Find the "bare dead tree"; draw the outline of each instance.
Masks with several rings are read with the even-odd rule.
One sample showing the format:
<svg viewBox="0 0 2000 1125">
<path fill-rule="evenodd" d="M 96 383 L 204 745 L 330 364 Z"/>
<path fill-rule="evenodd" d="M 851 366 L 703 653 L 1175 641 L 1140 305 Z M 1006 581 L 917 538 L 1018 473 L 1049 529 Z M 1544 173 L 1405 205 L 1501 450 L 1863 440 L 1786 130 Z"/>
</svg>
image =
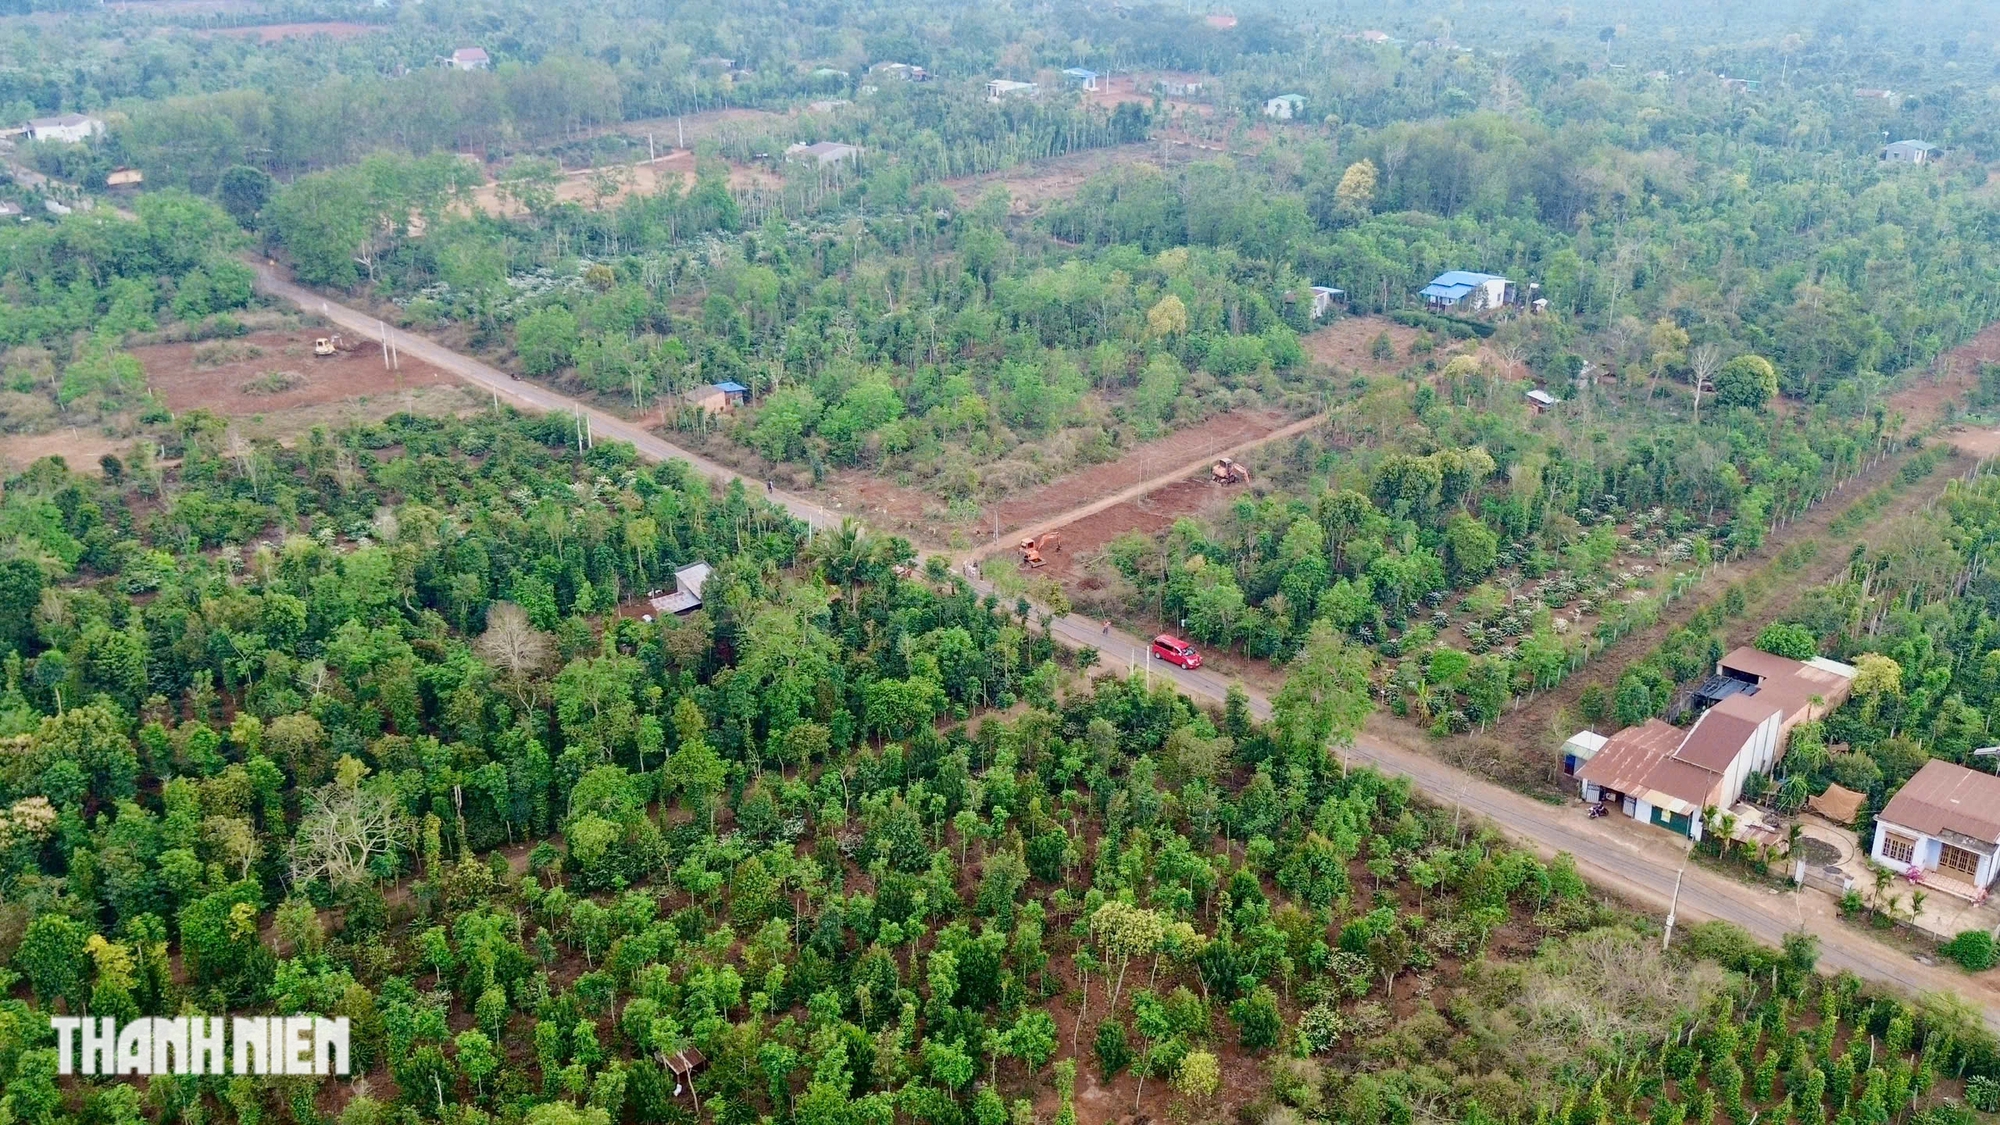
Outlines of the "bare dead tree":
<svg viewBox="0 0 2000 1125">
<path fill-rule="evenodd" d="M 475 644 L 479 656 L 503 675 L 524 705 L 528 704 L 533 679 L 547 664 L 552 648 L 549 637 L 532 626 L 521 606 L 500 601 L 488 609 L 488 627 Z"/>
<path fill-rule="evenodd" d="M 388 853 L 405 834 L 404 818 L 392 796 L 375 788 L 364 788 L 356 782 L 338 781 L 311 791 L 305 798 L 306 809 L 291 847 L 290 868 L 293 882 L 306 882 L 322 876 L 337 887 L 356 884 L 367 878 L 371 861 Z"/>
<path fill-rule="evenodd" d="M 1689 368 L 1694 397 L 1694 422 L 1699 423 L 1699 407 L 1703 386 L 1711 381 L 1722 365 L 1720 348 L 1713 344 L 1701 344 L 1689 352 Z"/>
</svg>

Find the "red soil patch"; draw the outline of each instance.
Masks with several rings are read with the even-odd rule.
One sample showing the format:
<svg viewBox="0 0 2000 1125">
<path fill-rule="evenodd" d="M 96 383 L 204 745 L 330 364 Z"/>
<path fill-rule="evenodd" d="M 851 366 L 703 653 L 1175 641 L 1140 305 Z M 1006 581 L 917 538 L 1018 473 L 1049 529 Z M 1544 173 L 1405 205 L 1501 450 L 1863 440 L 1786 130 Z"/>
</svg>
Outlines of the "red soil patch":
<svg viewBox="0 0 2000 1125">
<path fill-rule="evenodd" d="M 380 348 L 371 340 L 355 340 L 356 349 L 329 357 L 315 357 L 310 350 L 318 330 L 304 329 L 293 332 L 259 332 L 231 341 L 147 345 L 132 349 L 146 370 L 149 387 L 175 412 L 200 408 L 231 417 L 264 414 L 295 407 L 336 402 L 362 396 L 385 395 L 430 384 L 458 385 L 456 377 L 404 355 L 400 371 L 383 370 Z M 197 362 L 196 355 L 219 345 L 246 345 L 258 351 L 215 363 Z"/>
<path fill-rule="evenodd" d="M 1159 84 L 1166 81 L 1206 83 L 1212 91 L 1217 80 L 1211 76 L 1182 72 L 1143 72 L 1105 77 L 1100 77 L 1098 90 L 1084 92 L 1085 102 L 1111 109 L 1123 103 L 1136 103 L 1149 107 L 1153 104 Z M 1210 115 L 1214 108 L 1206 103 L 1177 98 L 1162 98 L 1163 105 L 1168 114 L 1191 113 Z"/>
<path fill-rule="evenodd" d="M 350 39 L 381 30 L 375 26 L 339 21 L 323 21 L 261 25 L 215 29 L 209 33 L 235 38 L 256 38 L 263 43 L 271 43 L 291 38 L 307 38 L 317 35 L 323 35 L 335 39 Z"/>
<path fill-rule="evenodd" d="M 1928 372 L 1910 372 L 1902 386 L 1887 398 L 1891 414 L 1902 414 L 1910 429 L 1921 428 L 1943 416 L 1946 402 L 1964 402 L 1967 392 L 1979 384 L 1981 362 L 2000 362 L 2000 322 L 1986 325 L 1972 338 L 1939 356 Z"/>
<path fill-rule="evenodd" d="M 0 436 L 0 467 L 9 472 L 22 470 L 45 456 L 61 456 L 72 471 L 101 476 L 100 458 L 106 454 L 124 455 L 137 438 L 108 438 L 98 431 L 68 428 L 60 431 L 40 434 L 12 434 Z"/>
<path fill-rule="evenodd" d="M 1242 494 L 1240 487 L 1225 488 L 1202 479 L 1190 479 L 1173 483 L 1133 501 L 1125 502 L 1058 529 L 1058 549 L 1045 552 L 1046 564 L 1039 572 L 1077 589 L 1094 589 L 1099 583 L 1084 571 L 1088 564 L 1115 540 L 1131 531 L 1150 536 L 1166 530 L 1179 518 L 1195 514 L 1212 505 L 1226 504 Z M 1011 552 L 988 561 L 987 566 L 1003 565 L 1015 555 Z"/>
<path fill-rule="evenodd" d="M 1249 410 L 1224 413 L 1132 449 L 1119 459 L 1073 472 L 1019 495 L 985 506 L 975 527 L 962 528 L 979 547 L 992 545 L 997 510 L 1001 539 L 1020 529 L 1037 526 L 1107 496 L 1138 485 L 1201 458 L 1211 457 L 1282 428 L 1289 420 L 1273 411 Z M 921 491 L 864 471 L 845 470 L 828 475 L 824 487 L 836 499 L 828 505 L 880 529 L 926 542 L 943 542 L 953 534 L 942 515 L 943 503 Z M 1112 515 L 1103 511 L 1084 522 L 1095 523 Z"/>
<path fill-rule="evenodd" d="M 1215 455 L 1283 427 L 1288 419 L 1270 411 L 1233 411 L 1210 418 L 1134 448 L 1119 460 L 1093 466 L 1062 477 L 1017 498 L 1010 498 L 986 509 L 984 530 L 990 533 L 996 510 L 1003 535 L 1008 530 L 1032 526 L 1075 509 L 1098 498 L 1129 488 L 1197 459 Z M 1092 522 L 1103 519 L 1109 512 L 1090 517 Z"/>
</svg>

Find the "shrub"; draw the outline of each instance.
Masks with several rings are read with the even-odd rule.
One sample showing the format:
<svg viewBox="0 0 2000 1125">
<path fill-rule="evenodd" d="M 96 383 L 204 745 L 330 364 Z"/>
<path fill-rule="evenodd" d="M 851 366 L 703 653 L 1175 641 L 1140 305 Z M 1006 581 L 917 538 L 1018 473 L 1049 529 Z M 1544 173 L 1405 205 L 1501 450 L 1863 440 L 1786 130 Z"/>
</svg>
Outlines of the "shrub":
<svg viewBox="0 0 2000 1125">
<path fill-rule="evenodd" d="M 1966 1080 L 1966 1100 L 1973 1108 L 1983 1112 L 2000 1112 L 2000 1081 L 1986 1075 L 1973 1075 Z"/>
<path fill-rule="evenodd" d="M 1774 623 L 1760 632 L 1756 638 L 1755 645 L 1760 650 L 1803 662 L 1815 658 L 1818 654 L 1817 642 L 1810 630 L 1801 625 L 1786 623 Z"/>
<path fill-rule="evenodd" d="M 2000 962 L 2000 952 L 1990 934 L 1984 930 L 1968 930 L 1959 934 L 1940 948 L 1940 953 L 1969 971 L 1977 972 L 1990 969 Z"/>
</svg>

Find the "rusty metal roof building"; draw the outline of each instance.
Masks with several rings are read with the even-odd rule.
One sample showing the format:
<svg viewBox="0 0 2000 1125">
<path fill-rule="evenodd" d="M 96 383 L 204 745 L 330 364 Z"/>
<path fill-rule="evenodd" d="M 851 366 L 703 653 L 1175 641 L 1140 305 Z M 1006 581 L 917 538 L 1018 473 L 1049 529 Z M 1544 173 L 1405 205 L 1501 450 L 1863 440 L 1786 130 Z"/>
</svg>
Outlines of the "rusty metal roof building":
<svg viewBox="0 0 2000 1125">
<path fill-rule="evenodd" d="M 1636 792 L 1646 787 L 1646 780 L 1654 768 L 1672 755 L 1684 735 L 1683 731 L 1657 719 L 1651 719 L 1639 726 L 1626 728 L 1607 738 L 1601 748 L 1576 772 L 1578 778 L 1621 793 Z"/>
</svg>

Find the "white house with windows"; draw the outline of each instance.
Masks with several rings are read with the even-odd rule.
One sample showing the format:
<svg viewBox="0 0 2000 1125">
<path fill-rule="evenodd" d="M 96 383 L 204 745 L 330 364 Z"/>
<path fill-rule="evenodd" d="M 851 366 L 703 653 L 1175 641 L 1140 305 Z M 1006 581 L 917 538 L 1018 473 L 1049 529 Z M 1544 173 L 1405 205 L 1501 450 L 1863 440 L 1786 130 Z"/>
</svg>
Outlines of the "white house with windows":
<svg viewBox="0 0 2000 1125">
<path fill-rule="evenodd" d="M 1016 97 L 1032 97 L 1037 94 L 1039 88 L 1037 83 L 1003 79 L 996 79 L 988 82 L 985 87 L 988 100 L 994 102 Z"/>
<path fill-rule="evenodd" d="M 1983 900 L 1996 875 L 1996 854 L 2000 852 L 2000 777 L 1933 758 L 1895 794 L 1877 817 L 1871 857 L 1884 867 L 1961 897 Z"/>
</svg>

